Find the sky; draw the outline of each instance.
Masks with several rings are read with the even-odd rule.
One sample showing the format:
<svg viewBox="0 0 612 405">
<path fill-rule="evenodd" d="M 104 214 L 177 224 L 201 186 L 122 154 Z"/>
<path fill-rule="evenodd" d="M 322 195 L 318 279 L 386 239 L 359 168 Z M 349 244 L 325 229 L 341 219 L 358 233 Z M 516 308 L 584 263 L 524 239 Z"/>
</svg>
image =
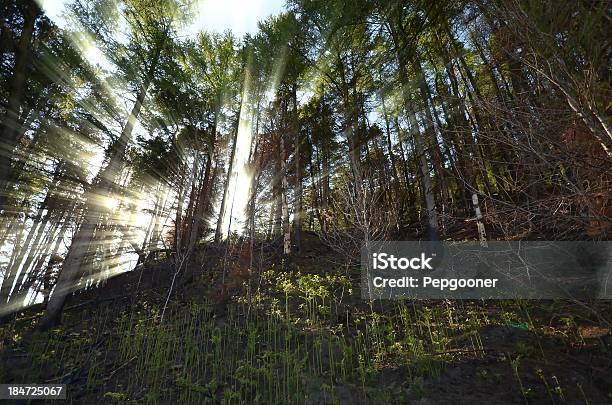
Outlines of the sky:
<svg viewBox="0 0 612 405">
<path fill-rule="evenodd" d="M 242 37 L 247 33 L 252 34 L 257 33 L 257 22 L 265 19 L 271 15 L 276 15 L 282 11 L 284 4 L 284 0 L 203 0 L 200 4 L 199 16 L 189 29 L 193 33 L 203 30 L 218 32 L 222 32 L 229 29 L 237 36 Z"/>
<path fill-rule="evenodd" d="M 198 0 L 198 6 L 197 15 L 193 23 L 186 28 L 185 35 L 194 35 L 201 30 L 221 33 L 229 29 L 238 37 L 243 37 L 246 33 L 253 34 L 257 32 L 257 22 L 265 19 L 271 15 L 275 15 L 281 12 L 284 6 L 284 0 Z M 49 17 L 60 26 L 65 25 L 61 16 L 69 0 L 38 0 Z"/>
</svg>

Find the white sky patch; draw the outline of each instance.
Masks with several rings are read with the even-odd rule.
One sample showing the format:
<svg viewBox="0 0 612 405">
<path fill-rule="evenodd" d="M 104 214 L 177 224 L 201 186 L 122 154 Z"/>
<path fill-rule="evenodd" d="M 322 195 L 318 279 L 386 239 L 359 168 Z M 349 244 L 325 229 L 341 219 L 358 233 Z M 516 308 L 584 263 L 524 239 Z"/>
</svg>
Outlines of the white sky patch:
<svg viewBox="0 0 612 405">
<path fill-rule="evenodd" d="M 113 64 L 108 59 L 104 52 L 97 46 L 94 39 L 87 32 L 82 31 L 80 32 L 75 32 L 71 34 L 71 38 L 85 59 L 93 66 L 100 67 L 108 71 L 114 70 Z"/>
<path fill-rule="evenodd" d="M 258 30 L 257 21 L 265 20 L 268 16 L 279 14 L 284 8 L 285 0 L 200 0 L 195 21 L 191 24 L 187 26 L 185 34 L 192 35 L 200 31 L 204 31 L 222 33 L 230 29 L 234 35 L 238 37 L 243 37 L 246 33 L 255 34 Z"/>
<path fill-rule="evenodd" d="M 42 8 L 47 16 L 57 25 L 62 28 L 65 28 L 66 23 L 62 15 L 65 10 L 65 6 L 68 0 L 36 0 L 37 2 Z"/>
</svg>

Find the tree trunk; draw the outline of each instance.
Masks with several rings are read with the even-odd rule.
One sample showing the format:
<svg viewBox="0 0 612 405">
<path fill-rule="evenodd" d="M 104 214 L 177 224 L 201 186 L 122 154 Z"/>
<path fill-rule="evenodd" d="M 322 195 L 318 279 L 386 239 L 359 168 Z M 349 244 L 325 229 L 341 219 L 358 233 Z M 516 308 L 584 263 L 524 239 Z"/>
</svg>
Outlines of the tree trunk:
<svg viewBox="0 0 612 405">
<path fill-rule="evenodd" d="M 321 183 L 321 210 L 323 213 L 322 217 L 323 223 L 323 232 L 327 232 L 328 225 L 327 216 L 327 211 L 329 206 L 330 188 L 330 176 L 331 168 L 329 152 L 327 148 L 327 143 L 324 141 L 322 145 L 321 155 L 321 162 L 322 170 L 320 173 Z"/>
<path fill-rule="evenodd" d="M 210 146 L 207 155 L 207 160 L 204 172 L 202 183 L 198 197 L 193 220 L 193 227 L 190 234 L 189 246 L 191 250 L 194 248 L 201 231 L 204 213 L 205 213 L 210 201 L 210 197 L 215 175 L 211 176 L 212 162 L 216 155 L 216 146 L 217 118 L 215 113 L 212 130 Z"/>
<path fill-rule="evenodd" d="M 300 252 L 301 248 L 302 216 L 302 193 L 303 195 L 302 182 L 301 141 L 299 122 L 299 115 L 297 100 L 297 89 L 294 85 L 293 90 L 294 116 L 293 117 L 293 129 L 295 136 L 295 173 L 296 179 L 294 203 L 294 214 L 293 221 L 295 248 L 296 252 Z"/>
<path fill-rule="evenodd" d="M 267 233 L 266 231 L 267 239 L 269 240 L 273 239 L 275 235 L 276 227 L 275 221 L 276 217 L 276 204 L 275 200 L 272 200 L 270 204 L 270 209 L 267 227 Z"/>
<path fill-rule="evenodd" d="M 218 243 L 220 239 L 223 232 L 223 222 L 225 214 L 227 197 L 229 184 L 231 179 L 233 168 L 234 158 L 237 145 L 238 129 L 236 129 L 233 142 L 229 163 L 228 171 L 224 185 L 221 204 L 220 207 L 219 212 L 214 239 L 215 243 Z"/>
<path fill-rule="evenodd" d="M 184 228 L 184 233 L 187 244 L 187 248 L 191 247 L 191 240 L 195 217 L 196 217 L 195 213 L 197 206 L 201 190 L 202 178 L 204 169 L 204 165 L 200 170 L 199 165 L 200 155 L 198 150 L 194 150 L 193 164 L 192 169 L 192 179 L 189 197 L 189 201 L 185 215 Z"/>
<path fill-rule="evenodd" d="M 22 124 L 20 111 L 26 91 L 26 82 L 28 74 L 28 66 L 31 56 L 31 46 L 36 20 L 41 10 L 34 0 L 26 0 L 22 7 L 24 11 L 24 23 L 15 53 L 15 60 L 12 77 L 8 80 L 9 90 L 7 107 L 0 131 L 2 142 L 0 142 L 0 210 L 4 208 L 6 197 L 6 192 L 10 186 L 11 159 L 20 137 Z"/>
<path fill-rule="evenodd" d="M 170 194 L 165 185 L 162 182 L 161 191 L 163 196 L 163 200 L 160 207 L 159 211 L 155 217 L 155 221 L 151 235 L 148 244 L 148 249 L 153 249 L 157 248 L 157 244 L 161 238 L 161 232 L 160 228 L 161 224 L 160 218 L 165 214 L 166 210 L 166 206 L 169 194 Z"/>
<path fill-rule="evenodd" d="M 213 155 L 209 152 L 207 159 L 206 165 L 204 170 L 204 174 L 193 216 L 192 222 L 193 224 L 189 236 L 189 249 L 192 250 L 195 246 L 199 236 L 203 219 L 202 218 L 209 200 L 210 189 L 209 186 L 209 180 L 212 164 Z"/>
<path fill-rule="evenodd" d="M 273 225 L 273 232 L 272 230 L 273 240 L 281 234 L 282 218 L 282 182 L 280 174 L 281 170 L 281 157 L 275 159 L 275 174 L 273 180 L 273 185 L 272 189 L 273 193 L 272 198 L 276 201 L 274 202 Z M 280 150 L 279 148 L 279 156 L 282 156 Z M 279 145 L 280 147 L 280 140 Z"/>
<path fill-rule="evenodd" d="M 284 255 L 289 255 L 291 252 L 291 240 L 290 227 L 287 196 L 288 184 L 287 176 L 286 151 L 285 139 L 284 134 L 281 134 L 280 139 L 280 155 L 279 159 L 280 163 L 280 170 L 281 186 L 280 190 L 281 200 L 281 214 L 283 238 L 283 251 Z"/>
<path fill-rule="evenodd" d="M 155 223 L 160 214 L 162 195 L 161 191 L 162 185 L 159 183 L 155 190 L 155 202 L 151 217 L 146 229 L 142 244 L 140 249 L 144 252 L 149 250 L 149 243 Z"/>
<path fill-rule="evenodd" d="M 436 131 L 436 120 L 433 112 L 435 108 L 431 99 L 429 86 L 427 83 L 423 69 L 417 55 L 414 64 L 422 100 L 425 111 L 425 131 L 423 135 L 425 147 L 431 150 L 432 161 L 436 176 L 439 180 L 438 182 L 441 199 L 441 204 L 443 211 L 448 201 L 448 184 L 446 178 L 444 166 L 442 160 L 442 153 Z"/>
<path fill-rule="evenodd" d="M 415 140 L 415 151 L 419 160 L 420 166 L 421 181 L 424 200 L 427 213 L 427 229 L 428 239 L 432 241 L 439 240 L 438 221 L 437 213 L 435 205 L 435 198 L 427 159 L 426 152 L 416 118 L 416 115 L 412 105 L 407 106 L 411 131 Z"/>
<path fill-rule="evenodd" d="M 176 253 L 179 254 L 182 249 L 182 225 L 183 207 L 185 195 L 184 178 L 180 176 L 179 181 L 179 188 L 177 194 L 177 208 L 175 217 L 174 242 L 174 248 Z"/>
<path fill-rule="evenodd" d="M 435 241 L 439 239 L 438 222 L 434 193 L 424 143 L 420 132 L 413 103 L 407 92 L 408 79 L 405 68 L 406 64 L 402 52 L 397 48 L 398 44 L 396 41 L 399 76 L 403 91 L 403 98 L 405 110 L 407 111 L 409 120 L 411 133 L 413 134 L 415 145 L 415 152 L 419 161 L 422 188 L 426 209 L 428 222 L 427 223 L 427 232 L 429 240 Z"/>
<path fill-rule="evenodd" d="M 393 150 L 393 143 L 391 137 L 391 133 L 389 119 L 388 114 L 386 108 L 385 99 L 383 95 L 381 95 L 381 104 L 383 113 L 383 117 L 385 125 L 386 140 L 387 152 L 388 152 L 391 164 L 393 177 L 396 184 L 400 183 L 400 176 L 398 168 L 397 161 L 395 154 Z M 398 191 L 398 187 L 395 187 L 395 190 L 399 195 Z M 408 185 L 408 182 L 406 178 L 406 185 Z"/>
</svg>

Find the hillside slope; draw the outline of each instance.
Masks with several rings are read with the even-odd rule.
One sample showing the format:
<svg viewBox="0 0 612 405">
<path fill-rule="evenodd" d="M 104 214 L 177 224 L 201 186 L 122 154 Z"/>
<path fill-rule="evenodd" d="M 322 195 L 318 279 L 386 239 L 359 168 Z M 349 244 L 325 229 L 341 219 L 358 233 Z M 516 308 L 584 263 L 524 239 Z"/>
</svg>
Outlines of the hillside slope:
<svg viewBox="0 0 612 405">
<path fill-rule="evenodd" d="M 582 306 L 565 302 L 440 302 L 376 302 L 371 305 L 359 299 L 359 290 L 351 271 L 337 266 L 323 245 L 309 245 L 300 258 L 283 267 L 263 262 L 265 271 L 248 274 L 241 266 L 244 256 L 240 251 L 225 255 L 223 250 L 200 252 L 189 268 L 190 278 L 179 277 L 161 320 L 173 274 L 170 260 L 153 263 L 112 279 L 103 287 L 73 296 L 67 305 L 61 326 L 47 333 L 32 332 L 42 308 L 33 307 L 20 313 L 16 320 L 0 329 L 1 342 L 0 355 L 0 380 L 5 383 L 66 383 L 71 403 L 363 403 L 399 402 L 404 403 L 511 403 L 532 402 L 603 403 L 612 401 L 612 336 L 608 318 L 612 304 L 603 301 Z M 221 284 L 223 262 L 227 269 L 225 282 Z"/>
</svg>

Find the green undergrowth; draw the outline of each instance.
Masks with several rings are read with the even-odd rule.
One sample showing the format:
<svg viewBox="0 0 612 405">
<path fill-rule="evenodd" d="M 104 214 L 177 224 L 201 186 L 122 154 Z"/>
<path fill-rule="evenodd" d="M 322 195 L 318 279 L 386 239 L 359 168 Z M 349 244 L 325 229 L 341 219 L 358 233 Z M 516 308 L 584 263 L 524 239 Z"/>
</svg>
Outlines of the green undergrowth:
<svg viewBox="0 0 612 405">
<path fill-rule="evenodd" d="M 103 397 L 106 403 L 293 403 L 404 402 L 424 395 L 424 381 L 439 377 L 450 363 L 458 358 L 481 359 L 487 354 L 480 331 L 489 325 L 499 324 L 520 330 L 536 331 L 527 306 L 520 302 L 499 302 L 494 309 L 476 302 L 434 302 L 393 301 L 369 303 L 358 299 L 349 278 L 341 273 L 326 276 L 298 272 L 280 272 L 271 270 L 254 279 L 226 304 L 221 305 L 202 294 L 183 294 L 174 298 L 160 323 L 163 297 L 108 304 L 67 313 L 62 326 L 47 333 L 22 337 L 5 327 L 2 338 L 11 348 L 12 369 L 3 371 L 4 377 L 24 381 L 68 383 L 75 403 Z M 537 344 L 517 349 L 518 355 L 506 358 L 506 367 L 520 378 L 520 357 L 544 357 Z M 528 395 L 523 385 L 516 383 L 518 395 Z M 485 370 L 477 374 L 483 378 L 497 378 Z"/>
</svg>

